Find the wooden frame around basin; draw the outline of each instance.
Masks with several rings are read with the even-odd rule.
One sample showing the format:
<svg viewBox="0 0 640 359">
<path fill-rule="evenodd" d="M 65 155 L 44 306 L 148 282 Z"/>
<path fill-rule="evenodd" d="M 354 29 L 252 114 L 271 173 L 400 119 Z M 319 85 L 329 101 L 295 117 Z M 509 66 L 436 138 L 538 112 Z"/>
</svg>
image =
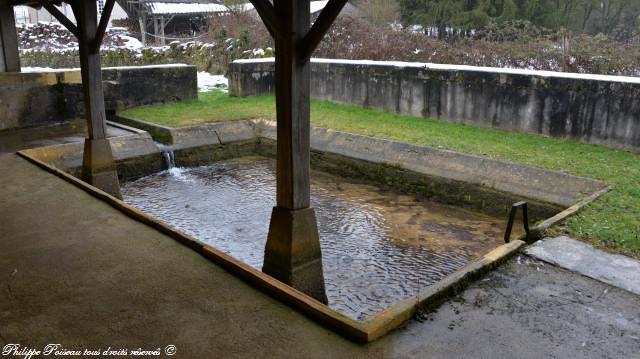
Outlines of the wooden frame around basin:
<svg viewBox="0 0 640 359">
<path fill-rule="evenodd" d="M 200 241 L 131 206 L 101 190 L 86 183 L 66 172 L 33 157 L 23 150 L 17 154 L 39 167 L 55 175 L 95 197 L 107 203 L 124 214 L 161 232 L 195 251 L 249 284 L 271 296 L 286 303 L 308 317 L 354 341 L 364 343 L 371 342 L 385 335 L 413 317 L 420 309 L 433 309 L 449 297 L 461 291 L 471 282 L 509 258 L 520 250 L 527 243 L 517 240 L 502 245 L 410 297 L 363 321 L 358 321 L 341 314 L 309 296 L 293 288 L 286 285 L 242 262 Z M 611 188 L 608 187 L 582 200 L 553 217 L 548 219 L 531 230 L 541 236 L 548 228 L 574 214 L 581 208 L 592 202 Z"/>
</svg>

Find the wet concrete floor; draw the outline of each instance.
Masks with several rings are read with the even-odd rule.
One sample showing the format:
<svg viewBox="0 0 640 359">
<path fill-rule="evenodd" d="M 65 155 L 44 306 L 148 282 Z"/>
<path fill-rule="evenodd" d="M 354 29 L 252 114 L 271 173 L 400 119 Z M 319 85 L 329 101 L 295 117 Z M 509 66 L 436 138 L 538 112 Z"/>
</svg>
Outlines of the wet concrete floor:
<svg viewBox="0 0 640 359">
<path fill-rule="evenodd" d="M 48 343 L 58 343 L 68 348 L 164 348 L 169 345 L 176 345 L 175 358 L 559 358 L 640 358 L 640 297 L 573 273 L 534 261 L 525 256 L 514 259 L 474 284 L 459 297 L 447 301 L 437 312 L 409 322 L 402 328 L 369 345 L 354 344 L 258 291 L 166 236 L 125 216 L 113 208 L 54 176 L 13 155 L 0 155 L 0 254 L 0 347 L 12 343 L 41 348 Z"/>
</svg>

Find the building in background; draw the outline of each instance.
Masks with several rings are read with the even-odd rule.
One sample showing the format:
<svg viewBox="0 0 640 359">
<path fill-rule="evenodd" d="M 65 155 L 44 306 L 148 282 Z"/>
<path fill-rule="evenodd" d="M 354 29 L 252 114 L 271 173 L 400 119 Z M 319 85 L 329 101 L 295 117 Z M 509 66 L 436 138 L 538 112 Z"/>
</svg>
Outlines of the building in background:
<svg viewBox="0 0 640 359">
<path fill-rule="evenodd" d="M 217 16 L 223 16 L 239 9 L 251 13 L 257 17 L 257 12 L 249 1 L 228 7 L 224 5 L 222 0 L 165 0 L 161 1 L 149 0 L 116 0 L 110 21 L 128 19 L 132 20 L 130 26 L 134 23 L 138 24 L 137 29 L 129 29 L 133 32 L 139 32 L 139 37 L 144 46 L 149 43 L 162 44 L 178 39 L 197 39 L 199 35 L 207 31 L 208 25 L 211 19 Z M 39 22 L 58 22 L 45 8 L 36 9 L 26 6 L 14 6 L 16 24 L 35 24 Z M 362 11 L 350 3 L 347 3 L 339 16 L 362 17 Z M 329 1 L 310 1 L 310 12 L 315 18 L 324 8 Z M 57 6 L 66 17 L 75 23 L 75 18 L 70 5 L 64 2 L 61 6 Z M 97 0 L 98 13 L 101 14 L 105 4 L 105 0 Z"/>
<path fill-rule="evenodd" d="M 27 6 L 15 6 L 14 10 L 16 25 L 35 24 L 41 21 L 44 22 L 59 22 L 44 8 L 37 9 Z M 128 18 L 127 14 L 121 6 L 116 2 L 110 19 L 111 21 L 124 19 Z M 70 5 L 64 2 L 61 6 L 56 6 L 65 16 L 75 23 L 75 17 Z M 97 0 L 98 10 L 98 15 L 100 15 L 104 7 L 105 0 Z"/>
</svg>

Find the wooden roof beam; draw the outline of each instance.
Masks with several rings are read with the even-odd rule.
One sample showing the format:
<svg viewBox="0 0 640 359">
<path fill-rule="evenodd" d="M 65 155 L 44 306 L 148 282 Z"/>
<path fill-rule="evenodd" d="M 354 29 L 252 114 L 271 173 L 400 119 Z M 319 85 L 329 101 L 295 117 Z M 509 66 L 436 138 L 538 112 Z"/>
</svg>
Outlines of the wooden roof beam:
<svg viewBox="0 0 640 359">
<path fill-rule="evenodd" d="M 309 61 L 313 53 L 337 18 L 340 13 L 346 4 L 348 0 L 330 0 L 320 14 L 311 28 L 298 47 L 299 51 L 298 56 L 299 61 L 304 62 Z"/>
<path fill-rule="evenodd" d="M 106 0 L 101 17 L 97 30 L 95 38 L 95 42 L 92 44 L 93 50 L 99 49 L 103 41 L 106 30 L 115 4 L 115 0 Z"/>
<path fill-rule="evenodd" d="M 278 17 L 274 7 L 268 0 L 250 0 L 253 5 L 273 38 L 281 38 L 283 34 L 282 24 L 278 21 Z"/>
<path fill-rule="evenodd" d="M 72 22 L 63 14 L 55 7 L 54 3 L 48 0 L 38 0 L 38 3 L 43 7 L 53 16 L 64 26 L 78 38 L 79 34 L 77 26 Z"/>
</svg>

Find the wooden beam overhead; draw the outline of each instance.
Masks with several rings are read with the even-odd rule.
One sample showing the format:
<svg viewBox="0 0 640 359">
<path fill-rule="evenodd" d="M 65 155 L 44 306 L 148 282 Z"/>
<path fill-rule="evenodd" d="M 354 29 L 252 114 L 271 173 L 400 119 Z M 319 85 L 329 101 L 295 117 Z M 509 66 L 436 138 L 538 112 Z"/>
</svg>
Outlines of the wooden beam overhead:
<svg viewBox="0 0 640 359">
<path fill-rule="evenodd" d="M 101 17 L 97 30 L 95 38 L 95 43 L 92 44 L 93 50 L 99 49 L 103 41 L 106 30 L 115 4 L 115 0 L 106 0 Z"/>
<path fill-rule="evenodd" d="M 306 35 L 298 48 L 299 50 L 298 57 L 300 61 L 308 61 L 311 57 L 313 53 L 320 43 L 346 4 L 348 0 L 330 0 L 316 20 L 312 27 Z"/>
<path fill-rule="evenodd" d="M 259 15 L 273 38 L 275 39 L 283 36 L 283 32 L 282 25 L 278 18 L 277 14 L 273 5 L 267 0 L 250 0 Z"/>
<path fill-rule="evenodd" d="M 48 0 L 38 0 L 38 3 L 41 5 L 65 27 L 79 39 L 79 34 L 78 29 L 74 23 L 72 22 L 63 14 L 55 7 L 54 3 Z"/>
</svg>

